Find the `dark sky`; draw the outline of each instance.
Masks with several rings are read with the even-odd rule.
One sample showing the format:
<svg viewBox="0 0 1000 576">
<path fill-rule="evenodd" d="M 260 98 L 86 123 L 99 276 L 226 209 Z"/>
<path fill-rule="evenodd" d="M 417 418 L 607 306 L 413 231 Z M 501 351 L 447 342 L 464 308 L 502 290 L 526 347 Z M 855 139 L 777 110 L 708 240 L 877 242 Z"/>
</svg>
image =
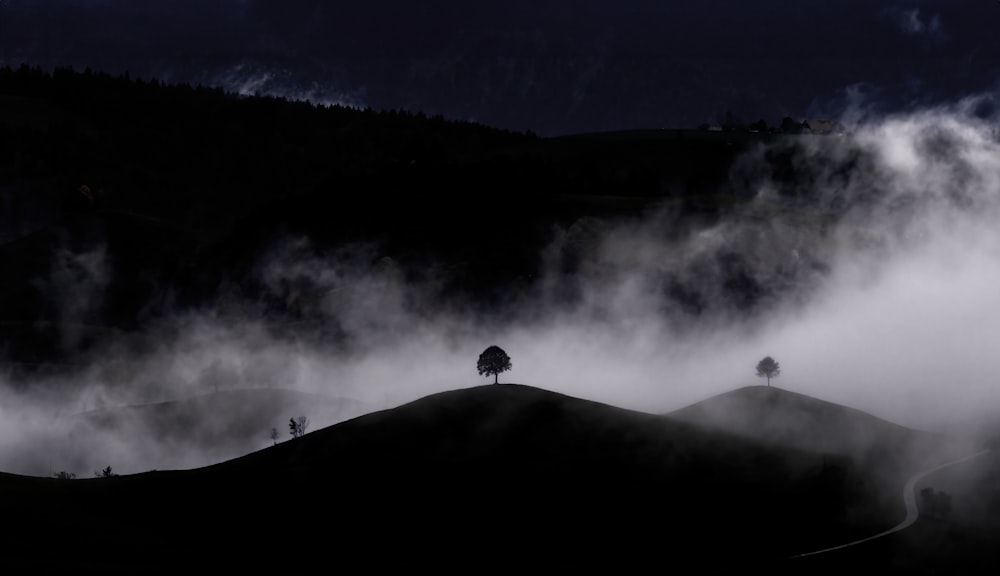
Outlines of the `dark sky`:
<svg viewBox="0 0 1000 576">
<path fill-rule="evenodd" d="M 952 100 L 967 94 L 994 90 L 1000 70 L 1000 2 L 993 0 L 705 0 L 698 2 L 666 0 L 507 0 L 499 2 L 376 0 L 1 0 L 0 5 L 0 63 L 15 66 L 25 62 L 49 67 L 67 65 L 168 80 L 217 85 L 246 93 L 260 92 L 377 108 L 406 108 L 546 135 L 623 128 L 689 127 L 721 119 L 728 111 L 747 123 L 763 118 L 774 124 L 784 116 L 837 116 L 851 103 L 877 113 Z"/>
</svg>

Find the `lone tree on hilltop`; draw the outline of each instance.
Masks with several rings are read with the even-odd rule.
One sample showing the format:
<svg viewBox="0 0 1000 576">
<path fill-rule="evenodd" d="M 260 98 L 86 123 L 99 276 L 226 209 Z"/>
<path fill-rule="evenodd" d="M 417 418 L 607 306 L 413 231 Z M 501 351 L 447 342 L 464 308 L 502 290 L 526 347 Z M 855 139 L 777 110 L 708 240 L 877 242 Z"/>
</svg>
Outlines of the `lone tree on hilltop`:
<svg viewBox="0 0 1000 576">
<path fill-rule="evenodd" d="M 769 356 L 767 356 L 758 363 L 756 367 L 756 373 L 758 377 L 767 377 L 767 385 L 770 386 L 770 379 L 778 377 L 780 374 L 780 368 L 779 363 Z"/>
<path fill-rule="evenodd" d="M 477 365 L 478 373 L 485 376 L 494 375 L 495 379 L 495 384 L 498 383 L 498 377 L 499 373 L 507 371 L 511 369 L 512 365 L 510 358 L 504 350 L 494 345 L 487 348 L 479 357 Z"/>
</svg>

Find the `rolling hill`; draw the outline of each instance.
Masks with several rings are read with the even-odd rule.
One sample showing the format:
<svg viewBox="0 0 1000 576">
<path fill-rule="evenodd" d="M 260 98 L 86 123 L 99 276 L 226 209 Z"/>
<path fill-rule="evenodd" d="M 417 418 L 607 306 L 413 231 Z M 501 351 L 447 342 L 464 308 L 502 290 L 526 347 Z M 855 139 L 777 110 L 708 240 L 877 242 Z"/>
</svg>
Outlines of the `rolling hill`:
<svg viewBox="0 0 1000 576">
<path fill-rule="evenodd" d="M 980 451 L 988 441 L 977 435 L 945 435 L 907 428 L 862 411 L 775 387 L 751 386 L 724 393 L 669 413 L 667 417 L 711 429 L 732 433 L 770 445 L 844 456 L 865 472 L 871 491 L 881 493 L 885 506 L 896 509 L 888 516 L 900 521 L 904 518 L 900 490 L 911 475 Z M 998 459 L 995 453 L 928 475 L 916 485 L 917 503 L 921 513 L 918 523 L 900 533 L 830 553 L 790 560 L 784 567 L 792 574 L 810 573 L 839 574 L 860 568 L 884 574 L 939 574 L 944 573 L 989 574 L 1000 564 L 997 545 L 1000 541 L 996 521 L 991 518 L 1000 506 L 1000 494 L 995 488 L 998 475 Z M 919 493 L 924 488 L 948 494 L 949 510 L 929 509 Z"/>
<path fill-rule="evenodd" d="M 653 562 L 696 564 L 705 572 L 779 564 L 784 557 L 893 523 L 866 473 L 848 458 L 764 443 L 669 418 L 626 410 L 521 385 L 493 385 L 436 394 L 389 410 L 367 414 L 236 459 L 196 470 L 153 472 L 105 479 L 63 480 L 2 475 L 0 513 L 21 523 L 10 542 L 11 560 L 51 569 L 87 567 L 111 571 L 166 571 L 193 566 L 232 569 L 301 566 L 326 561 L 330 566 L 471 569 L 526 566 L 639 568 Z"/>
<path fill-rule="evenodd" d="M 152 470 L 186 469 L 210 465 L 250 453 L 273 444 L 268 434 L 273 426 L 279 433 L 278 443 L 289 438 L 288 419 L 304 415 L 309 419 L 309 429 L 318 429 L 359 415 L 369 410 L 363 403 L 354 400 L 282 389 L 258 388 L 224 390 L 174 401 L 96 409 L 63 417 L 44 430 L 32 441 L 13 446 L 4 452 L 4 462 L 16 462 L 18 473 L 46 476 L 63 470 L 84 477 L 109 465 L 118 472 L 131 473 Z"/>
<path fill-rule="evenodd" d="M 757 143 L 757 137 L 681 130 L 547 139 L 413 113 L 316 106 L 277 98 L 243 97 L 212 89 L 61 70 L 53 73 L 27 68 L 0 68 L 0 136 L 0 295 L 0 362 L 16 376 L 30 378 L 34 367 L 83 363 L 117 339 L 140 338 L 162 322 L 236 302 L 257 316 L 276 322 L 310 322 L 323 313 L 322 296 L 331 286 L 301 286 L 301 277 L 277 286 L 263 271 L 287 244 L 309 239 L 309 255 L 336 267 L 344 253 L 364 245 L 354 257 L 358 274 L 367 274 L 388 257 L 410 284 L 429 284 L 437 300 L 502 316 L 499 306 L 531 293 L 547 266 L 539 254 L 575 222 L 639 216 L 667 199 L 682 213 L 709 220 L 735 203 L 713 198 L 736 155 Z M 568 247 L 561 270 L 571 276 L 580 254 Z M 502 227 L 507 234 L 482 234 Z"/>
<path fill-rule="evenodd" d="M 971 449 L 971 442 L 939 434 L 911 429 L 882 419 L 862 411 L 776 387 L 750 386 L 719 395 L 669 413 L 671 418 L 719 429 L 772 444 L 791 446 L 812 452 L 829 453 L 848 456 L 872 468 L 881 462 L 904 474 L 911 469 L 921 469 L 947 459 L 949 454 L 963 454 Z"/>
<path fill-rule="evenodd" d="M 311 428 L 317 429 L 360 415 L 367 411 L 364 403 L 354 400 L 282 389 L 235 389 L 206 394 L 183 400 L 131 406 L 119 409 L 100 409 L 76 415 L 71 424 L 78 438 L 86 430 L 95 435 L 118 434 L 123 430 L 133 430 L 154 439 L 156 444 L 170 449 L 160 452 L 161 460 L 145 460 L 149 468 L 167 469 L 203 466 L 247 454 L 270 444 L 268 432 L 274 426 L 280 433 L 279 442 L 288 438 L 287 419 L 304 415 L 309 418 Z M 137 463 L 138 470 L 145 469 Z"/>
</svg>

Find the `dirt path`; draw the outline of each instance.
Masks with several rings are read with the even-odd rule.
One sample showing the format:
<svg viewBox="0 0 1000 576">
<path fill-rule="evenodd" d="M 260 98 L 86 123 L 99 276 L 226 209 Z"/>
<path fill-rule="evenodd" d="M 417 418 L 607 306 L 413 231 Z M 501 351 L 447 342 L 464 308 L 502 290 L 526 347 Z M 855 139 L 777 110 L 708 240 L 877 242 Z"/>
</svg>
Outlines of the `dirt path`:
<svg viewBox="0 0 1000 576">
<path fill-rule="evenodd" d="M 947 467 L 959 464 L 990 452 L 990 448 L 937 466 L 920 472 L 908 479 L 903 489 L 903 497 L 906 513 L 904 520 L 895 526 L 887 530 L 871 536 L 836 546 L 791 556 L 790 558 L 795 558 L 811 556 L 842 549 L 889 535 L 900 531 L 914 524 L 919 516 L 914 489 L 917 482 L 927 475 Z"/>
</svg>

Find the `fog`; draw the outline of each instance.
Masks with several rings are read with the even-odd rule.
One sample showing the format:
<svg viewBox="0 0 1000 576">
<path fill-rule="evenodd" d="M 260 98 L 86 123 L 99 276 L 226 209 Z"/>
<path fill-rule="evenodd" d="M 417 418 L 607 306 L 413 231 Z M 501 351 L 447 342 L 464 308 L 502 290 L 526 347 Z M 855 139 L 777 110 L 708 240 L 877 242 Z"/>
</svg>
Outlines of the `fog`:
<svg viewBox="0 0 1000 576">
<path fill-rule="evenodd" d="M 0 401 L 0 470 L 44 476 L 64 469 L 86 477 L 107 465 L 124 472 L 203 465 L 271 445 L 267 430 L 277 427 L 285 441 L 290 412 L 239 430 L 248 437 L 224 454 L 202 445 L 169 443 L 138 419 L 119 429 L 97 431 L 101 440 L 83 444 L 70 424 L 85 411 L 213 396 L 219 391 L 280 389 L 320 395 L 332 401 L 325 409 L 313 400 L 286 410 L 310 410 L 313 430 L 368 411 L 392 407 L 434 392 L 489 384 L 474 368 L 479 352 L 494 343 L 508 351 L 514 367 L 500 379 L 648 412 L 664 413 L 737 387 L 762 384 L 753 367 L 766 354 L 780 361 L 782 372 L 772 385 L 854 407 L 908 427 L 960 431 L 1000 413 L 1000 395 L 994 382 L 1000 366 L 995 335 L 1000 327 L 1000 150 L 988 100 L 980 99 L 854 125 L 843 135 L 803 137 L 760 146 L 736 164 L 726 194 L 753 198 L 719 221 L 689 225 L 669 202 L 639 219 L 589 218 L 555 231 L 542 256 L 548 269 L 507 308 L 484 316 L 458 301 L 443 301 L 433 282 L 407 283 L 396 262 L 368 244 L 321 250 L 305 238 L 288 238 L 261 257 L 255 274 L 273 296 L 308 313 L 306 322 L 274 321 L 248 300 L 221 300 L 216 310 L 170 318 L 140 336 L 118 339 L 72 375 L 41 377 L 29 386 L 3 386 Z M 61 255 L 52 279 L 72 268 L 89 291 L 86 302 L 67 303 L 65 315 L 81 314 L 102 301 L 105 283 L 99 252 Z M 240 406 L 212 406 L 195 418 L 238 420 Z M 566 258 L 577 263 L 568 273 Z"/>
</svg>

